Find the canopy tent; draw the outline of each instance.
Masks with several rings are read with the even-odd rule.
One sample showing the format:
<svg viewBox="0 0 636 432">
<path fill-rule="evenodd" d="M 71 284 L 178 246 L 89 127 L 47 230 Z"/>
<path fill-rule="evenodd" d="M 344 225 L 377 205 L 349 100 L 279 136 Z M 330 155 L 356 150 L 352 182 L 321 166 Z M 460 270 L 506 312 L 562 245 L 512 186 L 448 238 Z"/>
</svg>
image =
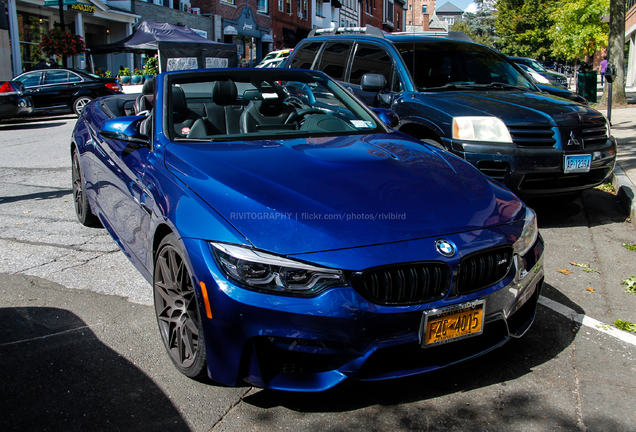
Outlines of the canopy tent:
<svg viewBox="0 0 636 432">
<path fill-rule="evenodd" d="M 166 23 L 157 23 L 142 21 L 133 34 L 117 42 L 103 45 L 96 45 L 89 47 L 90 54 L 124 53 L 153 54 L 158 51 L 160 72 L 171 70 L 204 68 L 235 67 L 239 64 L 236 45 L 215 42 L 201 36 L 186 26 L 178 26 Z"/>
</svg>

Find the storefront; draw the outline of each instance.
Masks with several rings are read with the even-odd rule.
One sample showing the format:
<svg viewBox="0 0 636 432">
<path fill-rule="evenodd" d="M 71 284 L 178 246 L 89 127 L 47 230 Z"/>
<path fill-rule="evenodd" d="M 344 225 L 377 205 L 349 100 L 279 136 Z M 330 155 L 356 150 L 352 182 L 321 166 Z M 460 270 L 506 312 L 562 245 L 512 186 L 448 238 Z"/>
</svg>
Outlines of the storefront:
<svg viewBox="0 0 636 432">
<path fill-rule="evenodd" d="M 246 66 L 254 66 L 260 62 L 265 54 L 271 51 L 271 44 L 273 40 L 269 30 L 258 26 L 254 18 L 252 10 L 245 6 L 241 12 L 240 17 L 236 20 L 223 19 L 223 27 L 224 43 L 236 44 L 239 58 L 239 64 Z"/>
<path fill-rule="evenodd" d="M 31 69 L 44 58 L 39 47 L 43 35 L 53 28 L 61 29 L 61 20 L 67 32 L 81 36 L 87 46 L 106 43 L 124 38 L 132 33 L 132 26 L 140 16 L 129 12 L 111 9 L 102 2 L 87 0 L 65 0 L 61 16 L 58 4 L 53 5 L 51 0 L 8 0 L 9 23 L 10 31 L 13 76 Z M 132 66 L 132 55 L 126 54 L 104 55 L 94 59 L 94 67 L 104 70 L 117 71 L 121 65 Z M 60 66 L 76 67 L 83 69 L 90 65 L 87 56 L 83 54 L 67 58 L 67 62 L 64 66 L 61 58 L 52 58 Z"/>
</svg>

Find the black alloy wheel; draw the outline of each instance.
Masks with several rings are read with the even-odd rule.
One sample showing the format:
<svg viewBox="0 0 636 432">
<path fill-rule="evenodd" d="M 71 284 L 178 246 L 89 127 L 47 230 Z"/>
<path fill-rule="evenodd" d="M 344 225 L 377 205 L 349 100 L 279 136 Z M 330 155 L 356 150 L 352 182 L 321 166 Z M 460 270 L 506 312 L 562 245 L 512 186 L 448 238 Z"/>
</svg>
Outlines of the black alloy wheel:
<svg viewBox="0 0 636 432">
<path fill-rule="evenodd" d="M 205 345 L 201 321 L 198 310 L 196 296 L 193 283 L 185 262 L 179 245 L 175 236 L 171 233 L 161 242 L 155 262 L 154 277 L 154 300 L 157 319 L 161 337 L 172 362 L 179 371 L 190 378 L 202 378 L 206 370 Z"/>
<path fill-rule="evenodd" d="M 102 227 L 101 223 L 97 217 L 92 212 L 87 196 L 85 182 L 82 173 L 80 163 L 79 151 L 76 148 L 73 152 L 72 161 L 72 176 L 73 198 L 75 211 L 78 219 L 81 224 L 88 227 Z"/>
</svg>

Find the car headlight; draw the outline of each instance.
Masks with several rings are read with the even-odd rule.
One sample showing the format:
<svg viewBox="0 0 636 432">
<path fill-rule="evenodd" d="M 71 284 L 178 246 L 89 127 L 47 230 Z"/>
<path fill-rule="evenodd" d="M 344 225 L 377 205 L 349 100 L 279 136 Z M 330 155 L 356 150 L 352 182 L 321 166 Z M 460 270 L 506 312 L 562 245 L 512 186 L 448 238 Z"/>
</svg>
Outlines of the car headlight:
<svg viewBox="0 0 636 432">
<path fill-rule="evenodd" d="M 339 270 L 320 267 L 268 253 L 240 246 L 221 243 L 211 243 L 218 263 L 227 276 L 240 284 L 256 289 L 270 291 L 283 294 L 306 295 L 314 295 L 332 286 L 341 285 L 347 285 L 343 272 Z"/>
<path fill-rule="evenodd" d="M 521 235 L 513 245 L 514 253 L 523 256 L 531 249 L 538 237 L 538 229 L 536 215 L 532 209 L 526 207 L 526 214 L 523 229 Z"/>
<path fill-rule="evenodd" d="M 512 143 L 512 139 L 506 126 L 500 118 L 490 116 L 488 117 L 454 117 L 452 124 L 452 135 L 453 139 L 480 141 L 501 142 Z"/>
</svg>

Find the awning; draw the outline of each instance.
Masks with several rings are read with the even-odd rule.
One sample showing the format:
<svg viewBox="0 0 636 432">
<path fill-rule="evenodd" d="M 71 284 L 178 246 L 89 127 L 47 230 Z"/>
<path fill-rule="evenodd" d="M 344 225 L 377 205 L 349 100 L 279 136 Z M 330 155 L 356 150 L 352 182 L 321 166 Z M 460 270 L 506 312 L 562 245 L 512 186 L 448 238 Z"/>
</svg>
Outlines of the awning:
<svg viewBox="0 0 636 432">
<path fill-rule="evenodd" d="M 271 35 L 269 34 L 266 34 L 262 35 L 261 41 L 264 43 L 273 43 L 273 39 Z"/>
<path fill-rule="evenodd" d="M 232 26 L 229 25 L 224 28 L 223 33 L 225 35 L 238 35 L 238 32 L 236 28 Z"/>
</svg>

